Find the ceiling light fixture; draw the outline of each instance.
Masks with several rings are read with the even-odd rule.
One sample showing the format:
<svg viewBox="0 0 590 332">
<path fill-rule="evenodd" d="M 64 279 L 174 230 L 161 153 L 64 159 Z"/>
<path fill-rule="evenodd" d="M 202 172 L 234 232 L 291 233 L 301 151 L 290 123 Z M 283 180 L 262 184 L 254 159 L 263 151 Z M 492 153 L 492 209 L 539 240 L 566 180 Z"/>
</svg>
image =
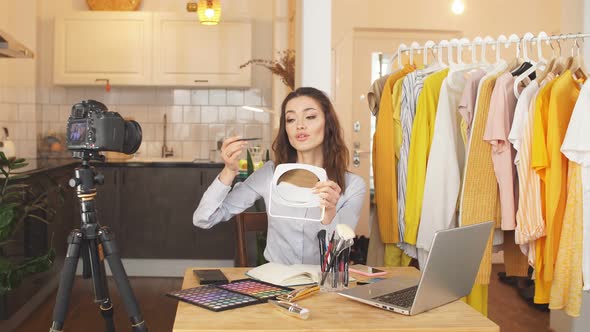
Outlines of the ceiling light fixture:
<svg viewBox="0 0 590 332">
<path fill-rule="evenodd" d="M 263 113 L 274 113 L 273 111 L 265 108 L 249 106 L 242 106 L 243 109 L 248 110 L 254 112 Z"/>
<path fill-rule="evenodd" d="M 199 19 L 200 23 L 204 25 L 216 25 L 219 23 L 221 14 L 221 7 L 220 0 L 198 0 L 198 8 L 197 12 Z"/>
<path fill-rule="evenodd" d="M 465 7 L 465 6 L 462 0 L 454 0 L 451 6 L 451 8 L 452 12 L 456 15 L 460 15 L 463 14 Z"/>
</svg>

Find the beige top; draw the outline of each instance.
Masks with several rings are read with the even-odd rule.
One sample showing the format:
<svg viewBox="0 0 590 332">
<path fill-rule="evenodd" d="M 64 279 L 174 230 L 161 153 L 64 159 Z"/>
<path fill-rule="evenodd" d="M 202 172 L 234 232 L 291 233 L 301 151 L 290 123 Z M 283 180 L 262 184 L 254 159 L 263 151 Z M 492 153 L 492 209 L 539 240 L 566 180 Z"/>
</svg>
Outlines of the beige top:
<svg viewBox="0 0 590 332">
<path fill-rule="evenodd" d="M 389 76 L 390 75 L 386 75 L 379 78 L 373 82 L 367 94 L 367 99 L 371 113 L 375 116 L 378 114 L 381 97 L 382 92 Z"/>
</svg>

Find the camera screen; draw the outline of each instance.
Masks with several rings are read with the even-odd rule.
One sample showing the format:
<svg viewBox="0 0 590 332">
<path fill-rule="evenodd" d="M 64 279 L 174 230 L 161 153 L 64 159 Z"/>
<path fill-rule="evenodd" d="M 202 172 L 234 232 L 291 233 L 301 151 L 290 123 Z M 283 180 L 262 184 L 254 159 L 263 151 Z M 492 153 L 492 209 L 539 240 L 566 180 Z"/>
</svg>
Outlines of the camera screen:
<svg viewBox="0 0 590 332">
<path fill-rule="evenodd" d="M 69 144 L 72 145 L 77 145 L 85 142 L 86 138 L 86 133 L 87 127 L 86 120 L 85 120 L 81 122 L 72 122 L 70 126 L 69 139 Z"/>
</svg>

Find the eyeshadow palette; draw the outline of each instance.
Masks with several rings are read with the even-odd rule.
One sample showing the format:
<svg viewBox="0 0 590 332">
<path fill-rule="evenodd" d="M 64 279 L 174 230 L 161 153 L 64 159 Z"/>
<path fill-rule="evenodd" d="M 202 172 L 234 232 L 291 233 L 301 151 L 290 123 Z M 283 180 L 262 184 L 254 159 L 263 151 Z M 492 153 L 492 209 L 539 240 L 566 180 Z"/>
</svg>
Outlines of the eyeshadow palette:
<svg viewBox="0 0 590 332">
<path fill-rule="evenodd" d="M 261 303 L 260 300 L 254 297 L 230 291 L 216 287 L 216 285 L 210 285 L 176 291 L 167 293 L 166 295 L 188 303 L 193 304 L 212 311 L 220 311 Z"/>
<path fill-rule="evenodd" d="M 253 279 L 241 279 L 230 282 L 229 284 L 217 285 L 217 287 L 245 295 L 257 298 L 264 302 L 265 302 L 269 299 L 273 299 L 280 295 L 291 293 L 292 289 L 290 288 L 280 286 Z"/>
<path fill-rule="evenodd" d="M 270 299 L 273 299 L 282 294 L 287 294 L 293 290 L 291 288 L 283 287 L 257 280 L 249 279 L 239 279 L 231 282 L 227 284 L 219 285 L 214 284 L 198 287 L 169 292 L 166 295 L 188 303 L 193 304 L 212 311 L 222 311 L 265 302 Z"/>
</svg>

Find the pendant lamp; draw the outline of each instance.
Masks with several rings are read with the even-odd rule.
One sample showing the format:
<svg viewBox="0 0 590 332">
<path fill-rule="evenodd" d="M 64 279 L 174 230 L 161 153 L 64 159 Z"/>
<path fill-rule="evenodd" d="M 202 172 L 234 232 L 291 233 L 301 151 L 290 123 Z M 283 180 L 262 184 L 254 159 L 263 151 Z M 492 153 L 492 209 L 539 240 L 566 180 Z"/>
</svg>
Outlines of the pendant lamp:
<svg viewBox="0 0 590 332">
<path fill-rule="evenodd" d="M 199 19 L 200 23 L 204 25 L 216 25 L 219 23 L 221 14 L 221 7 L 220 0 L 198 0 L 198 8 L 197 12 Z"/>
</svg>

